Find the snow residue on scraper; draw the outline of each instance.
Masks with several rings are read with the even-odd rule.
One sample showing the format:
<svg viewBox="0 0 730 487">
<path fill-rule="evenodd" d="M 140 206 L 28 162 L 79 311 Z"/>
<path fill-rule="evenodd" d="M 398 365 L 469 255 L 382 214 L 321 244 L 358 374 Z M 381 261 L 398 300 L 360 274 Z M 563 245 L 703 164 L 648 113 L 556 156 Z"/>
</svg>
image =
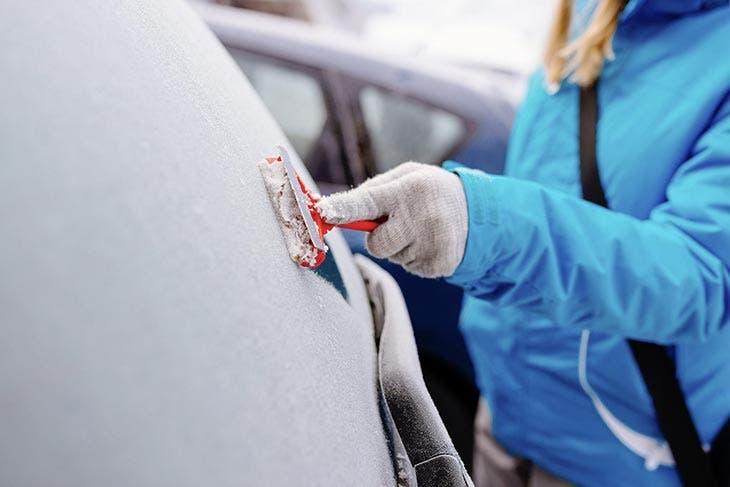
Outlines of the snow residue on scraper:
<svg viewBox="0 0 730 487">
<path fill-rule="evenodd" d="M 301 214 L 292 189 L 289 184 L 283 163 L 279 160 L 273 161 L 263 160 L 258 163 L 268 194 L 280 223 L 288 251 L 291 257 L 295 262 L 312 267 L 316 265 L 319 252 L 312 243 L 303 218 Z"/>
</svg>

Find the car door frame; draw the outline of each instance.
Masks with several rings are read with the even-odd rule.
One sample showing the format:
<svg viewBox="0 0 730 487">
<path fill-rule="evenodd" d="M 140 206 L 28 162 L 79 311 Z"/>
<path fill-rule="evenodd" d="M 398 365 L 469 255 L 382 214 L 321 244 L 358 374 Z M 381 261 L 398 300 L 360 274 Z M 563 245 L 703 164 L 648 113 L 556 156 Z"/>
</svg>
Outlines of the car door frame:
<svg viewBox="0 0 730 487">
<path fill-rule="evenodd" d="M 348 77 L 335 70 L 325 68 L 323 72 L 340 122 L 340 131 L 347 159 L 345 161 L 349 166 L 353 180 L 352 185 L 358 185 L 374 174 L 368 164 L 370 144 L 366 128 L 362 126 L 362 118 L 357 116 L 357 100 L 352 98 L 352 92 L 348 86 Z"/>
</svg>

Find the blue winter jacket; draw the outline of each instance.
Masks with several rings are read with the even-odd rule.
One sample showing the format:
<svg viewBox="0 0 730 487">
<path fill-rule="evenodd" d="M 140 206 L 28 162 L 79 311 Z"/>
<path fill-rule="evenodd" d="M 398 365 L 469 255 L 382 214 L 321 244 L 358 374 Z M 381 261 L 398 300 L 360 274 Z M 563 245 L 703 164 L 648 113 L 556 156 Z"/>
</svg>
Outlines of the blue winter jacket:
<svg viewBox="0 0 730 487">
<path fill-rule="evenodd" d="M 617 59 L 606 64 L 600 81 L 597 153 L 601 179 L 611 211 L 581 200 L 578 147 L 578 88 L 566 81 L 556 95 L 547 94 L 542 71 L 534 76 L 514 129 L 504 178 L 461 167 L 454 170 L 463 178 L 469 213 L 469 231 L 464 260 L 450 280 L 468 291 L 460 321 L 477 373 L 478 384 L 492 412 L 495 436 L 511 453 L 531 459 L 553 474 L 578 484 L 622 486 L 679 485 L 671 454 L 663 441 L 647 391 L 626 341 L 627 337 L 671 345 L 680 381 L 703 442 L 709 444 L 730 413 L 730 7 L 727 0 L 632 0 L 623 11 L 613 44 Z"/>
</svg>

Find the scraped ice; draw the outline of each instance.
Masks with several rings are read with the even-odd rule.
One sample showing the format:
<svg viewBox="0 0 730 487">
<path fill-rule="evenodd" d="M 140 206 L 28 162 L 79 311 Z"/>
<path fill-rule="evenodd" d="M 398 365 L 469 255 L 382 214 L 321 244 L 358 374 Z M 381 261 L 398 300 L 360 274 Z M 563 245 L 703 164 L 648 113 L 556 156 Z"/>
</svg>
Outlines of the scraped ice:
<svg viewBox="0 0 730 487">
<path fill-rule="evenodd" d="M 262 160 L 257 164 L 264 179 L 265 185 L 281 227 L 289 254 L 294 261 L 300 264 L 305 263 L 310 266 L 315 266 L 319 252 L 312 243 L 295 197 L 288 181 L 283 163 L 277 160 L 271 163 L 266 160 Z"/>
</svg>

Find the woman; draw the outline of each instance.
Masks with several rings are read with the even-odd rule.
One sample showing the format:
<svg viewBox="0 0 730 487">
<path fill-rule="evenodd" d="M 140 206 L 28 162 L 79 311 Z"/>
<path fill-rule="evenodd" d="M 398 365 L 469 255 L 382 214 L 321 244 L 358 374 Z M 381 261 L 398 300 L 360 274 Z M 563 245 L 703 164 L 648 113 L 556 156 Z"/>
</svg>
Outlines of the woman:
<svg viewBox="0 0 730 487">
<path fill-rule="evenodd" d="M 572 1 L 562 0 L 546 52 L 545 67 L 534 76 L 513 131 L 504 177 L 452 165 L 450 171 L 408 162 L 349 191 L 322 200 L 319 207 L 325 218 L 333 222 L 389 217 L 368 239 L 368 250 L 377 257 L 387 257 L 421 276 L 444 277 L 467 290 L 461 324 L 477 373 L 479 387 L 494 422 L 482 411 L 475 476 L 478 485 L 515 485 L 560 479 L 582 485 L 680 485 L 672 456 L 666 449 L 651 400 L 628 345 L 627 337 L 667 345 L 701 441 L 708 446 L 726 421 L 730 410 L 730 67 L 730 6 L 727 0 L 602 0 L 582 31 L 575 32 Z M 598 171 L 610 210 L 581 199 L 578 130 L 580 88 L 592 86 L 599 78 L 597 144 Z"/>
</svg>

